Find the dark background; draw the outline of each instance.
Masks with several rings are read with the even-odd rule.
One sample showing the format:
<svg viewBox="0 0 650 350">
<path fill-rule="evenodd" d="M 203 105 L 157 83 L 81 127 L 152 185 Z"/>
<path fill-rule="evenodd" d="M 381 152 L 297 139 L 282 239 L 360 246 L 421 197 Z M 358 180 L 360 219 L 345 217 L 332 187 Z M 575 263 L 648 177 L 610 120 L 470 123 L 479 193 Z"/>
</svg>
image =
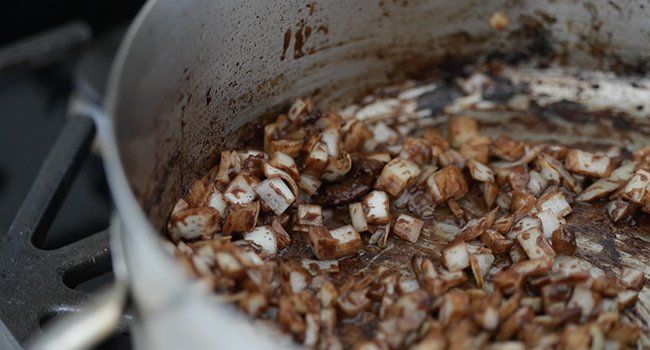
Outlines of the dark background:
<svg viewBox="0 0 650 350">
<path fill-rule="evenodd" d="M 51 28 L 73 20 L 82 20 L 88 23 L 96 34 L 101 34 L 111 29 L 117 24 L 131 19 L 145 1 L 139 0 L 116 0 L 112 1 L 102 0 L 63 0 L 59 1 L 51 0 L 32 1 L 28 0 L 0 0 L 0 45 L 4 45 L 19 39 Z"/>
<path fill-rule="evenodd" d="M 140 0 L 66 0 L 60 1 L 0 0 L 0 236 L 5 234 L 31 186 L 44 160 L 66 120 L 68 100 L 71 93 L 79 89 L 74 75 L 79 71 L 80 63 L 97 46 L 105 47 L 107 42 L 117 43 L 144 1 Z M 111 203 L 100 158 L 94 151 L 85 162 L 74 182 L 71 189 L 44 242 L 43 249 L 53 249 L 107 228 L 111 209 Z M 48 32 L 53 33 L 62 27 L 88 28 L 88 35 L 55 54 L 40 54 L 38 59 L 12 60 L 19 47 Z M 120 333 L 99 347 L 104 349 L 129 348 L 128 336 Z M 106 274 L 82 284 L 75 288 L 92 291 L 111 281 L 111 274 Z"/>
<path fill-rule="evenodd" d="M 40 166 L 65 121 L 68 97 L 74 86 L 72 76 L 81 55 L 92 45 L 108 36 L 122 33 L 145 1 L 74 0 L 60 1 L 0 0 L 0 53 L 47 31 L 51 31 L 76 21 L 90 28 L 91 36 L 82 43 L 74 45 L 62 55 L 40 60 L 38 64 L 17 64 L 6 66 L 0 62 L 0 235 L 6 231 L 33 181 Z M 62 242 L 50 239 L 46 243 L 52 248 L 79 237 L 86 231 L 94 232 L 106 226 L 108 207 L 100 160 L 95 156 L 90 158 L 78 178 L 61 214 L 57 219 L 52 229 L 52 236 L 64 235 Z"/>
</svg>

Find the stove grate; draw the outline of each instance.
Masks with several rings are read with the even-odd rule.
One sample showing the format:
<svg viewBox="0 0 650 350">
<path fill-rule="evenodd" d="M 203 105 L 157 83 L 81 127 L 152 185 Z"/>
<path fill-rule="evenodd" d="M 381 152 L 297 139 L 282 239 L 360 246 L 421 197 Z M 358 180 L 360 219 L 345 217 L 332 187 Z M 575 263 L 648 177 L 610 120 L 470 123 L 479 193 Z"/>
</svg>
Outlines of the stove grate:
<svg viewBox="0 0 650 350">
<path fill-rule="evenodd" d="M 0 237 L 0 317 L 4 325 L 0 326 L 0 347 L 10 349 L 22 344 L 35 335 L 39 334 L 41 325 L 48 320 L 77 310 L 93 293 L 74 288 L 82 282 L 111 271 L 111 259 L 108 232 L 104 230 L 62 247 L 48 250 L 42 248 L 45 237 L 61 206 L 77 173 L 89 152 L 95 133 L 95 127 L 91 119 L 77 116 L 68 118 L 65 125 L 40 170 L 35 181 L 7 233 Z"/>
</svg>

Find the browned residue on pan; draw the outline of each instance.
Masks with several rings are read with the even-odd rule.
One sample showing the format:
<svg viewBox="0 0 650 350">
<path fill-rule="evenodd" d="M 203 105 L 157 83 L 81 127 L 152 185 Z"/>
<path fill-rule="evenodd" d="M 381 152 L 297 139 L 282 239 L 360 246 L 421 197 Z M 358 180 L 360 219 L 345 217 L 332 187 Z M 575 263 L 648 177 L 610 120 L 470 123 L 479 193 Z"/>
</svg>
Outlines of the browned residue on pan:
<svg viewBox="0 0 650 350">
<path fill-rule="evenodd" d="M 298 29 L 297 29 L 295 34 L 294 51 L 294 56 L 293 54 L 294 59 L 299 59 L 305 55 L 304 46 L 308 39 L 311 34 L 312 28 L 311 26 L 305 24 L 304 20 L 301 20 L 298 25 Z"/>
<path fill-rule="evenodd" d="M 308 25 L 305 25 L 305 21 L 301 20 L 298 24 L 295 30 L 295 34 L 290 28 L 286 30 L 284 34 L 283 47 L 283 51 L 281 56 L 281 60 L 285 59 L 287 55 L 287 51 L 291 45 L 292 33 L 294 38 L 293 51 L 293 58 L 298 59 L 304 57 L 306 53 L 310 53 L 305 49 L 305 45 L 310 36 L 312 32 L 312 26 Z M 328 29 L 326 26 L 319 26 L 316 31 L 320 32 L 327 33 Z"/>
<path fill-rule="evenodd" d="M 313 15 L 316 9 L 316 2 L 310 2 L 305 6 L 308 8 L 309 14 L 310 16 Z"/>
<path fill-rule="evenodd" d="M 290 45 L 292 34 L 292 32 L 290 28 L 285 31 L 284 36 L 283 47 L 283 51 L 281 56 L 281 60 L 284 60 L 286 57 L 286 52 Z"/>
</svg>

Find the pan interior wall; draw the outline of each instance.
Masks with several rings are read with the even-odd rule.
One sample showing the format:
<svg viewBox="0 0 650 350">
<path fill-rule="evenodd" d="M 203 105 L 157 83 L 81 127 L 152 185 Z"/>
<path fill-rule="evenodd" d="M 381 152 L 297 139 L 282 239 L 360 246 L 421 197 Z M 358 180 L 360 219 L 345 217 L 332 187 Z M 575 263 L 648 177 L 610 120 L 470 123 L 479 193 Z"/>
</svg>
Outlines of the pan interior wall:
<svg viewBox="0 0 650 350">
<path fill-rule="evenodd" d="M 490 1 L 478 5 L 472 1 L 388 1 L 370 4 L 364 1 L 340 1 L 316 2 L 311 8 L 300 1 L 286 1 L 281 3 L 196 1 L 191 3 L 163 0 L 156 3 L 135 36 L 122 69 L 113 113 L 121 158 L 132 188 L 155 227 L 162 228 L 175 201 L 191 182 L 216 163 L 220 149 L 244 145 L 256 129 L 250 123 L 260 116 L 275 114 L 296 97 L 313 95 L 318 106 L 335 108 L 373 89 L 430 70 L 447 77 L 466 74 L 463 64 L 491 59 L 509 63 L 528 62 L 530 66 L 558 65 L 639 75 L 644 72 L 650 34 L 644 30 L 649 13 L 640 0 L 615 5 L 608 1 L 581 2 L 568 0 L 546 1 Z M 490 18 L 497 11 L 503 11 L 511 22 L 503 31 L 490 27 Z M 573 123 L 590 123 L 587 118 Z"/>
</svg>

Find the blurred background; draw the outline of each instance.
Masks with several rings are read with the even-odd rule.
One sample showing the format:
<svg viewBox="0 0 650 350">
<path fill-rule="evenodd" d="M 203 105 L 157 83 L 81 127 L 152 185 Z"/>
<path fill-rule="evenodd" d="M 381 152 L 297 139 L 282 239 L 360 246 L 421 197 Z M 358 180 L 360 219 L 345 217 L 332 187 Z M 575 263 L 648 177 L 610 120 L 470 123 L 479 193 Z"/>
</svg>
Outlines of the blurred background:
<svg viewBox="0 0 650 350">
<path fill-rule="evenodd" d="M 2 0 L 0 4 L 0 124 L 0 234 L 5 234 L 67 118 L 68 99 L 74 93 L 100 103 L 110 63 L 118 44 L 128 25 L 144 2 L 140 0 L 68 0 L 64 1 L 44 0 Z M 51 228 L 40 248 L 49 249 L 60 247 L 107 227 L 111 205 L 100 159 L 96 154 L 91 154 L 85 161 L 74 181 L 60 212 L 55 218 Z M 108 273 L 75 287 L 91 291 L 110 281 L 111 277 Z M 118 338 L 105 343 L 102 348 L 126 348 L 129 342 Z M 0 319 L 7 322 L 7 316 L 0 315 Z"/>
</svg>

